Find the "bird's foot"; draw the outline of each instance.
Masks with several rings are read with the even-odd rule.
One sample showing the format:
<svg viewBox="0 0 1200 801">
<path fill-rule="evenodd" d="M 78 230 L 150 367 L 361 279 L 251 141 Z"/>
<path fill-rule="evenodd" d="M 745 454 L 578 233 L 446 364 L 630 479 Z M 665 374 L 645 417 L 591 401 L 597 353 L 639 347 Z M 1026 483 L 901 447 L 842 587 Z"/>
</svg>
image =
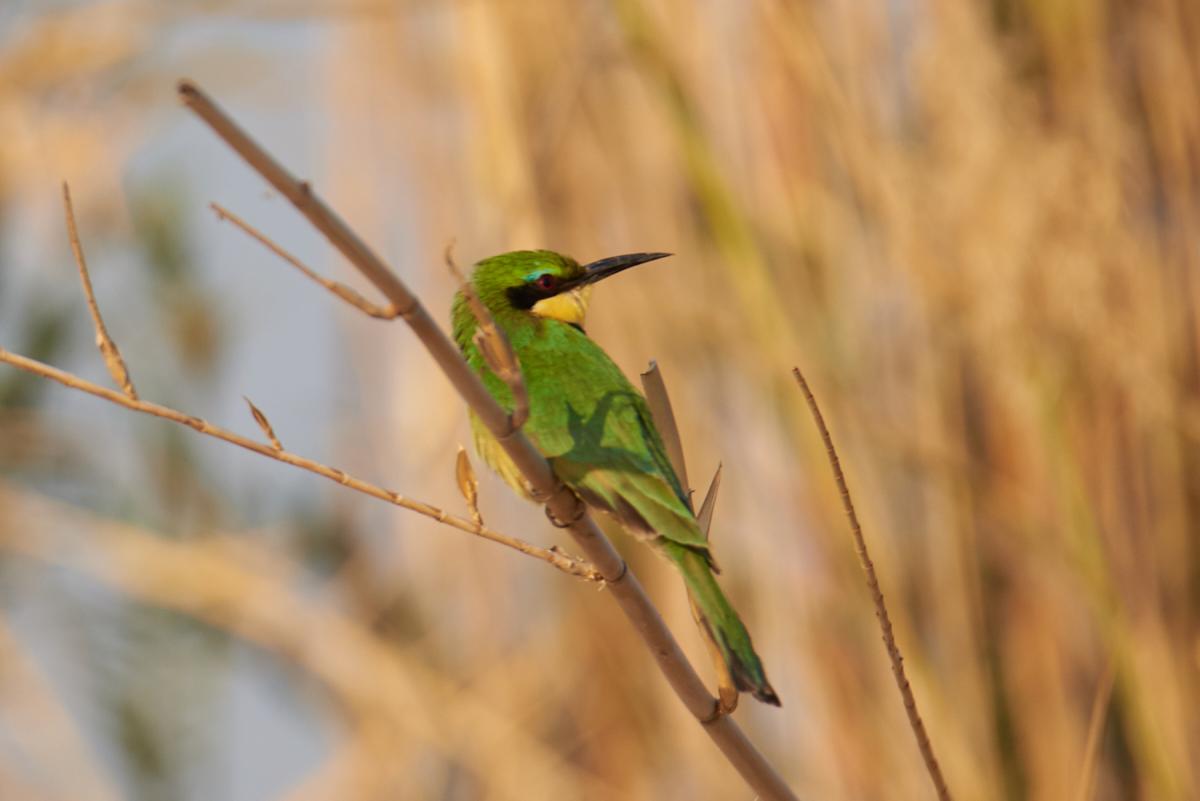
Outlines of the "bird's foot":
<svg viewBox="0 0 1200 801">
<path fill-rule="evenodd" d="M 577 497 L 572 494 L 575 502 L 575 507 L 569 519 L 564 521 L 559 519 L 554 513 L 550 506 L 547 504 L 544 508 L 545 513 L 551 524 L 558 528 L 568 528 L 581 520 L 585 513 L 586 508 L 583 502 Z"/>
<path fill-rule="evenodd" d="M 709 725 L 734 712 L 738 703 L 738 692 L 734 689 L 721 686 L 718 692 L 718 698 L 714 700 L 714 704 L 712 712 L 700 721 L 702 725 Z"/>
</svg>

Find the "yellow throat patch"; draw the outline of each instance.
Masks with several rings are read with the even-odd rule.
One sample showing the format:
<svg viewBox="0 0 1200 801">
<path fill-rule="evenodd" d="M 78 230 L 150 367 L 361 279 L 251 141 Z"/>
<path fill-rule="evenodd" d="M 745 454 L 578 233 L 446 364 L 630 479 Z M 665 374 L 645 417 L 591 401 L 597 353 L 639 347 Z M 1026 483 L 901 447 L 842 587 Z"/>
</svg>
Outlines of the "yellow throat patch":
<svg viewBox="0 0 1200 801">
<path fill-rule="evenodd" d="M 531 310 L 533 314 L 543 318 L 552 319 L 582 327 L 584 324 L 592 287 L 586 286 L 580 289 L 562 293 L 539 301 L 532 306 Z"/>
</svg>

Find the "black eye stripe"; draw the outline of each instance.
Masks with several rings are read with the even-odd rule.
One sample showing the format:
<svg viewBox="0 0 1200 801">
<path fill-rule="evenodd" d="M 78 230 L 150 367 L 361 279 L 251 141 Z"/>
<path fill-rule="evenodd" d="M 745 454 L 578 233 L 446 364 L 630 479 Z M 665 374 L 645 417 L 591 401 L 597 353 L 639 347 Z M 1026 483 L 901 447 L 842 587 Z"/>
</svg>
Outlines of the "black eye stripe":
<svg viewBox="0 0 1200 801">
<path fill-rule="evenodd" d="M 558 277 L 552 274 L 545 273 L 518 286 L 508 288 L 505 293 L 515 308 L 523 310 L 528 310 L 539 301 L 558 294 Z"/>
<path fill-rule="evenodd" d="M 507 288 L 506 293 L 510 301 L 515 308 L 523 310 L 528 310 L 540 300 L 547 296 L 545 292 L 532 283 L 526 283 L 518 286 Z"/>
</svg>

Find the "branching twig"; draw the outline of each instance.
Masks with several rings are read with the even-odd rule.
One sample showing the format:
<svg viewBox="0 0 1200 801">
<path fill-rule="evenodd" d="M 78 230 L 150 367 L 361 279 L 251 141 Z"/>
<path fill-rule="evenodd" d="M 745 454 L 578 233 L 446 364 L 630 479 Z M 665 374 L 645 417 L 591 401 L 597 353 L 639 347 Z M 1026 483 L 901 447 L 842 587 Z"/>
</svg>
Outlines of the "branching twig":
<svg viewBox="0 0 1200 801">
<path fill-rule="evenodd" d="M 62 186 L 64 210 L 69 239 L 96 334 L 96 344 L 100 351 L 110 374 L 117 385 L 128 398 L 137 400 L 138 396 L 125 363 L 115 343 L 107 332 L 95 298 L 81 243 L 78 233 L 68 185 L 65 181 Z"/>
<path fill-rule="evenodd" d="M 857 553 L 869 587 L 897 686 L 919 749 L 939 799 L 943 801 L 951 801 L 951 796 L 917 707 L 915 699 L 903 665 L 903 658 L 896 641 L 890 618 L 846 482 L 834 444 L 816 400 L 799 368 L 794 366 L 793 373 L 804 395 L 822 439 L 851 529 Z"/>
<path fill-rule="evenodd" d="M 351 476 L 344 471 L 284 450 L 275 442 L 268 446 L 213 425 L 202 419 L 173 409 L 139 399 L 134 399 L 38 361 L 8 351 L 0 346 L 0 361 L 39 376 L 53 380 L 63 385 L 101 398 L 126 408 L 188 426 L 201 433 L 324 477 L 357 491 L 436 520 L 441 523 L 506 546 L 546 562 L 569 574 L 595 581 L 601 580 L 595 567 L 551 549 L 542 548 L 447 513 L 441 509 Z"/>
<path fill-rule="evenodd" d="M 179 411 L 140 400 L 130 381 L 128 371 L 115 342 L 107 332 L 93 292 L 76 226 L 68 186 L 63 182 L 64 205 L 70 242 L 75 255 L 86 299 L 97 333 L 97 344 L 114 379 L 123 389 L 125 397 L 76 376 L 0 348 L 0 360 L 20 368 L 135 410 L 187 425 L 200 432 L 331 479 L 358 491 L 432 518 L 442 523 L 507 546 L 544 561 L 569 574 L 595 581 L 602 580 L 595 568 L 554 548 L 546 549 L 486 528 L 476 508 L 472 507 L 474 521 L 468 521 L 448 514 L 440 509 L 350 476 L 342 470 L 285 451 L 267 418 L 248 398 L 244 398 L 256 423 L 271 443 L 271 449 Z M 251 226 L 214 203 L 213 207 L 219 218 L 227 219 L 335 294 L 373 317 L 394 318 L 397 314 L 370 304 L 353 290 L 319 276 Z"/>
<path fill-rule="evenodd" d="M 293 266 L 308 278 L 322 286 L 339 298 L 371 317 L 384 320 L 393 320 L 400 314 L 394 306 L 383 307 L 372 303 L 351 287 L 324 277 L 319 274 L 247 222 L 219 204 L 211 201 L 210 207 L 221 221 L 228 221 L 253 238 L 277 256 Z"/>
<path fill-rule="evenodd" d="M 793 793 L 730 716 L 711 716 L 718 702 L 710 695 L 637 579 L 572 492 L 558 482 L 549 465 L 519 429 L 514 431 L 509 417 L 419 301 L 398 278 L 343 221 L 316 196 L 307 182 L 297 180 L 244 132 L 196 86 L 184 80 L 178 87 L 183 102 L 209 125 L 233 150 L 285 197 L 359 269 L 395 307 L 459 393 L 502 447 L 556 520 L 571 521 L 566 527 L 605 581 L 610 592 L 645 643 L 677 696 L 698 721 L 705 722 L 704 729 L 750 786 L 763 800 L 794 799 Z"/>
</svg>

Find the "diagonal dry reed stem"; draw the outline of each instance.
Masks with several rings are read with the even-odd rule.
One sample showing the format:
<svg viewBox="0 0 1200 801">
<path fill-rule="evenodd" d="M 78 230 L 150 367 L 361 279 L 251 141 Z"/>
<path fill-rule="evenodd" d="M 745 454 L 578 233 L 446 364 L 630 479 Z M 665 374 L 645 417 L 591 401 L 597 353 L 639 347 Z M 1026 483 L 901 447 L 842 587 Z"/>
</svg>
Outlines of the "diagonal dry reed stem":
<svg viewBox="0 0 1200 801">
<path fill-rule="evenodd" d="M 793 374 L 803 393 L 824 444 L 829 461 L 851 529 L 857 553 L 870 590 L 894 677 L 921 754 L 940 801 L 951 801 L 952 797 L 946 783 L 919 712 L 903 663 L 903 657 L 896 642 L 890 617 L 848 488 L 833 441 L 816 400 L 799 367 L 793 367 Z"/>
<path fill-rule="evenodd" d="M 393 304 L 446 376 L 522 472 L 555 520 L 572 521 L 565 526 L 608 584 L 609 591 L 644 642 L 677 696 L 751 788 L 767 801 L 796 798 L 780 776 L 729 715 L 712 716 L 719 702 L 710 695 L 638 580 L 588 514 L 580 500 L 556 479 L 547 463 L 486 390 L 479 376 L 468 366 L 455 346 L 406 286 L 314 192 L 307 182 L 297 180 L 244 132 L 194 84 L 183 80 L 178 87 L 182 101 L 272 186 L 285 197 Z"/>
</svg>

